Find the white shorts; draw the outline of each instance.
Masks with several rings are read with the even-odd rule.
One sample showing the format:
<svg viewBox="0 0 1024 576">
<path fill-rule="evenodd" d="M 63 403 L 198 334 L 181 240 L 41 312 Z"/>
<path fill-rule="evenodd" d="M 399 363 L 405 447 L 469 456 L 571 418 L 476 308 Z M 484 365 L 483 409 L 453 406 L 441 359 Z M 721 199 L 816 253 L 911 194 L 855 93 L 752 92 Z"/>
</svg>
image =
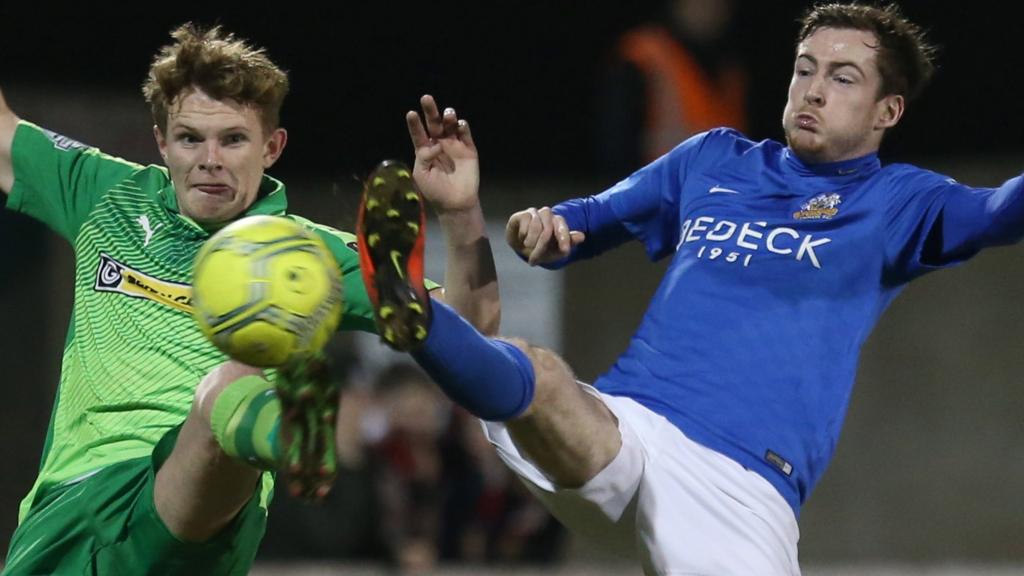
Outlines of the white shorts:
<svg viewBox="0 0 1024 576">
<path fill-rule="evenodd" d="M 617 418 L 623 446 L 611 463 L 580 489 L 560 489 L 516 447 L 503 423 L 483 422 L 485 433 L 502 459 L 567 528 L 607 550 L 641 559 L 645 574 L 719 576 L 799 576 L 797 549 L 799 530 L 792 508 L 767 480 L 723 455 L 693 442 L 663 417 L 628 398 L 604 394 L 583 383 L 585 390 L 602 400 Z"/>
</svg>

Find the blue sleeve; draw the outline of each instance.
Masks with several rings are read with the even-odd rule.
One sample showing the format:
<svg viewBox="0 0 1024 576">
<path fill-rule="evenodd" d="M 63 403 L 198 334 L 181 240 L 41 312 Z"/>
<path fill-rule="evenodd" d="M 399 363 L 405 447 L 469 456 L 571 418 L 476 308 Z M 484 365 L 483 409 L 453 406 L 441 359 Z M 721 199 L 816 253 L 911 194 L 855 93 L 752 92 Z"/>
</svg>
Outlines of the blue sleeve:
<svg viewBox="0 0 1024 576">
<path fill-rule="evenodd" d="M 1014 243 L 1024 237 L 1024 176 L 1013 177 L 998 188 L 975 188 L 963 185 L 952 179 L 927 171 L 917 170 L 902 178 L 890 202 L 889 227 L 889 262 L 892 271 L 905 281 L 933 270 L 954 265 L 967 260 L 984 248 Z"/>
<path fill-rule="evenodd" d="M 586 233 L 586 240 L 574 249 L 566 259 L 546 266 L 550 268 L 558 268 L 577 260 L 589 258 L 622 244 L 632 237 L 642 242 L 650 259 L 657 260 L 673 252 L 679 236 L 679 218 L 685 179 L 694 166 L 696 158 L 710 136 L 720 131 L 716 130 L 691 137 L 666 154 L 600 194 L 586 198 L 570 200 L 556 206 L 553 211 L 565 217 L 570 229 Z"/>
<path fill-rule="evenodd" d="M 608 202 L 602 200 L 601 195 L 565 201 L 555 206 L 553 212 L 564 217 L 570 230 L 584 232 L 586 238 L 583 243 L 573 248 L 566 258 L 543 266 L 549 269 L 559 269 L 569 263 L 594 257 L 631 239 L 632 235 L 613 212 Z"/>
</svg>

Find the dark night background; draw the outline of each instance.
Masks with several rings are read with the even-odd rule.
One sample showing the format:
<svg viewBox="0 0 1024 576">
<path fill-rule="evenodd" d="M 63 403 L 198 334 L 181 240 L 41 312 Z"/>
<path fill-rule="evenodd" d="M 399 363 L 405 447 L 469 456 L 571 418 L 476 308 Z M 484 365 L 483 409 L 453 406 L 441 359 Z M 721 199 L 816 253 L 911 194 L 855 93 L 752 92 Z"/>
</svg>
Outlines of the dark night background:
<svg viewBox="0 0 1024 576">
<path fill-rule="evenodd" d="M 429 92 L 470 120 L 483 156 L 485 176 L 584 176 L 594 172 L 595 92 L 615 38 L 627 27 L 657 15 L 660 2 L 645 0 L 629 2 L 335 2 L 314 7 L 297 2 L 251 2 L 234 9 L 210 5 L 132 3 L 120 9 L 87 2 L 54 9 L 51 19 L 39 18 L 40 3 L 3 3 L 0 12 L 5 31 L 0 37 L 0 83 L 42 83 L 64 93 L 94 87 L 123 94 L 137 94 L 152 54 L 167 41 L 167 30 L 185 21 L 217 22 L 267 48 L 272 58 L 290 72 L 293 90 L 283 110 L 283 123 L 290 131 L 289 150 L 275 172 L 284 179 L 315 170 L 341 179 L 364 173 L 384 156 L 408 155 L 401 113 L 415 105 L 420 94 Z M 1015 41 L 1020 31 L 997 2 L 933 2 L 903 1 L 904 12 L 931 29 L 931 38 L 942 46 L 940 73 L 921 101 L 915 102 L 884 150 L 889 160 L 958 154 L 966 150 L 982 154 L 1005 154 L 1020 147 L 1020 73 L 1024 58 Z M 741 44 L 754 78 L 752 138 L 776 137 L 790 71 L 795 22 L 806 2 L 757 2 L 741 0 L 735 41 Z"/>
</svg>

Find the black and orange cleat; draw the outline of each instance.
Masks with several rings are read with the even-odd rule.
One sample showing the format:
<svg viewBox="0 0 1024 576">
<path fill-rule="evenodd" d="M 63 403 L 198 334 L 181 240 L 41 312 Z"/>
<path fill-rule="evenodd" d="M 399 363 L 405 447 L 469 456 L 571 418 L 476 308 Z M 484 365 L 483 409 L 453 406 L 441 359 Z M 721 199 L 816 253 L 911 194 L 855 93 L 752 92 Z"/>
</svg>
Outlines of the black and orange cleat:
<svg viewBox="0 0 1024 576">
<path fill-rule="evenodd" d="M 337 472 L 335 444 L 335 429 L 339 392 L 337 386 L 330 378 L 325 358 L 321 354 L 314 357 L 294 361 L 279 369 L 275 381 L 275 386 L 281 405 L 280 429 L 278 434 L 281 452 L 280 465 L 286 475 L 288 489 L 292 496 L 314 501 L 322 500 L 331 489 Z"/>
<path fill-rule="evenodd" d="M 365 286 L 375 310 L 375 317 L 381 341 L 398 351 L 408 351 L 416 348 L 426 339 L 430 323 L 430 306 L 423 278 L 425 230 L 425 213 L 422 196 L 416 186 L 409 168 L 399 161 L 387 160 L 378 165 L 366 180 L 358 216 L 357 230 L 361 269 Z"/>
</svg>

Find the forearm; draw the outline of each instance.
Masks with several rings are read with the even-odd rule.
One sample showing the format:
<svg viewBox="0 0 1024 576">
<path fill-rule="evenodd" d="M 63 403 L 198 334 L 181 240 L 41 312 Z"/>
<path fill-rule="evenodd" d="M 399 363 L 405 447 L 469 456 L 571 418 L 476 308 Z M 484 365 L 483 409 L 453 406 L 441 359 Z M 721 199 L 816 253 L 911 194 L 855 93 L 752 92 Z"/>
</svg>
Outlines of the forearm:
<svg viewBox="0 0 1024 576">
<path fill-rule="evenodd" d="M 19 119 L 8 106 L 0 90 L 0 190 L 9 193 L 13 185 L 14 180 L 12 154 L 12 144 Z"/>
<path fill-rule="evenodd" d="M 500 325 L 500 298 L 496 271 L 489 240 L 486 231 L 486 222 L 478 203 L 474 208 L 457 211 L 439 212 L 438 216 L 447 245 L 444 300 L 485 335 L 496 335 Z"/>
</svg>

